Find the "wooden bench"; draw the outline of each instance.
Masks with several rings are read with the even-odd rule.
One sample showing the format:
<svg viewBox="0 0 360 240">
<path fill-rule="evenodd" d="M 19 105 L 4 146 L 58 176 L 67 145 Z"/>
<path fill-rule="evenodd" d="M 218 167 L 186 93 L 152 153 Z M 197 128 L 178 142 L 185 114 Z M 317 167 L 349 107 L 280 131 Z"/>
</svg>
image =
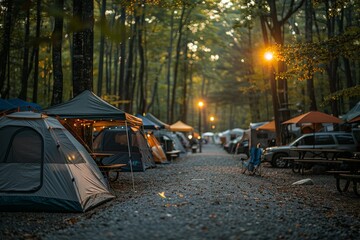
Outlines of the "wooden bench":
<svg viewBox="0 0 360 240">
<path fill-rule="evenodd" d="M 109 181 L 113 182 L 117 180 L 119 176 L 119 172 L 121 172 L 121 168 L 126 166 L 126 164 L 110 164 L 108 165 L 98 165 L 99 168 L 101 172 L 105 174 L 105 175 Z M 111 172 L 115 172 L 117 174 L 114 176 L 110 175 Z"/>
<path fill-rule="evenodd" d="M 292 171 L 295 173 L 299 173 L 304 174 L 305 170 L 305 169 L 309 169 L 315 165 L 320 164 L 334 165 L 338 166 L 342 164 L 342 161 L 334 160 L 330 160 L 322 158 L 305 158 L 303 159 L 299 159 L 293 160 Z"/>
</svg>

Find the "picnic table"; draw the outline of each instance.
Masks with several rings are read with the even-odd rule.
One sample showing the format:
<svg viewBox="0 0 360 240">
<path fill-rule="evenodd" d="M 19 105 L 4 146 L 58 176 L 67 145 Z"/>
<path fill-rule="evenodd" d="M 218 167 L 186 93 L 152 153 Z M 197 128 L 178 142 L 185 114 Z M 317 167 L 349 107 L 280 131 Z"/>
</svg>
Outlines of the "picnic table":
<svg viewBox="0 0 360 240">
<path fill-rule="evenodd" d="M 119 172 L 121 172 L 121 168 L 126 166 L 126 164 L 103 164 L 103 162 L 102 162 L 104 158 L 109 157 L 114 155 L 114 153 L 107 153 L 101 152 L 99 153 L 90 153 L 90 154 L 94 159 L 97 164 L 97 165 L 100 170 L 105 176 L 109 181 L 113 182 L 117 180 L 119 176 Z M 115 173 L 115 175 L 114 175 L 110 173 Z"/>
<path fill-rule="evenodd" d="M 347 150 L 339 149 L 315 148 L 290 148 L 290 150 L 299 153 L 297 158 L 288 159 L 292 162 L 292 171 L 295 173 L 299 173 L 304 174 L 305 170 L 310 169 L 315 165 L 324 165 L 332 167 L 334 169 L 338 170 L 343 162 L 337 159 L 338 157 L 347 153 Z"/>
<path fill-rule="evenodd" d="M 338 161 L 341 161 L 343 166 L 344 170 L 334 171 L 330 171 L 328 172 L 334 174 L 334 176 L 336 180 L 336 185 L 337 189 L 340 193 L 347 192 L 351 182 L 352 184 L 353 182 L 353 190 L 356 195 L 360 196 L 360 189 L 358 189 L 360 186 L 360 158 L 356 157 L 351 157 L 353 158 L 338 158 Z M 355 153 L 354 156 L 356 156 Z"/>
<path fill-rule="evenodd" d="M 299 155 L 299 159 L 304 159 L 305 157 L 314 158 L 321 158 L 329 160 L 334 160 L 338 157 L 349 152 L 350 151 L 342 149 L 326 148 L 290 148 L 291 151 L 296 151 Z"/>
</svg>

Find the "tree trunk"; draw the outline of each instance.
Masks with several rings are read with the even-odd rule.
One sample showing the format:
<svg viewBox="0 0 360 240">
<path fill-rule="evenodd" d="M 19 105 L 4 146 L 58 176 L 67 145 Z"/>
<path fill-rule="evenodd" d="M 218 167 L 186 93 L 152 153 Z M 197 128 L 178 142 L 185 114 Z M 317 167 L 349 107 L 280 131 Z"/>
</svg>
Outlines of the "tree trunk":
<svg viewBox="0 0 360 240">
<path fill-rule="evenodd" d="M 312 31 L 313 23 L 312 19 L 313 13 L 312 0 L 305 0 L 305 34 L 306 42 L 308 43 L 312 43 L 313 41 Z M 307 78 L 307 94 L 310 101 L 309 111 L 316 111 L 317 107 L 315 95 L 315 94 L 313 75 L 311 71 L 311 77 L 310 75 L 308 80 Z"/>
<path fill-rule="evenodd" d="M 83 91 L 84 89 L 84 85 L 83 83 L 84 79 L 83 72 L 83 68 L 85 68 L 84 59 L 84 35 L 83 31 L 78 31 L 73 33 L 73 42 L 72 51 L 73 49 L 72 61 L 73 95 L 73 97 L 77 95 Z M 73 15 L 78 21 L 82 23 L 81 19 L 83 14 L 82 3 L 83 0 L 73 0 Z"/>
<path fill-rule="evenodd" d="M 125 27 L 126 19 L 126 9 L 124 5 L 121 9 L 120 22 L 121 33 L 123 37 L 122 37 L 120 45 L 120 52 L 119 81 L 119 91 L 120 99 L 123 100 L 128 100 L 126 93 L 125 73 L 126 53 L 126 44 L 127 38 L 125 37 L 126 33 Z M 123 108 L 125 108 L 125 103 L 123 103 Z"/>
<path fill-rule="evenodd" d="M 127 61 L 126 72 L 124 89 L 125 99 L 131 101 L 132 99 L 131 90 L 133 75 L 134 54 L 134 44 L 135 38 L 136 26 L 137 25 L 133 24 L 131 33 L 132 35 L 129 42 L 129 47 L 128 52 L 129 52 Z M 129 103 L 130 104 L 125 104 L 124 110 L 127 112 L 130 112 L 131 104 Z"/>
<path fill-rule="evenodd" d="M 37 42 L 34 47 L 35 56 L 34 63 L 34 73 L 33 92 L 33 97 L 32 101 L 37 103 L 38 99 L 38 85 L 39 59 L 39 41 L 40 37 L 41 17 L 41 0 L 37 0 L 36 15 L 36 36 Z"/>
<path fill-rule="evenodd" d="M 92 90 L 93 74 L 93 33 L 94 19 L 93 12 L 94 8 L 93 1 L 89 0 L 73 0 L 73 11 L 74 17 L 81 21 L 82 29 L 78 31 L 73 33 L 73 63 L 72 61 L 73 69 L 73 91 L 74 97 L 80 93 L 85 90 Z"/>
<path fill-rule="evenodd" d="M 148 104 L 145 112 L 149 112 L 152 108 L 156 99 L 156 98 L 158 94 L 158 87 L 159 77 L 162 70 L 163 64 L 161 64 L 158 70 L 156 75 L 155 76 L 153 88 L 152 93 L 151 100 L 149 104 Z"/>
<path fill-rule="evenodd" d="M 100 27 L 101 25 L 100 38 L 99 55 L 98 74 L 97 91 L 97 95 L 100 96 L 102 95 L 103 74 L 103 70 L 104 50 L 104 41 L 105 43 L 104 29 L 106 25 L 106 18 L 105 14 L 106 8 L 106 0 L 102 0 L 101 4 L 100 19 Z"/>
<path fill-rule="evenodd" d="M 146 108 L 145 87 L 144 79 L 145 69 L 145 55 L 143 43 L 143 32 L 145 28 L 144 23 L 145 25 L 145 13 L 144 15 L 145 10 L 144 7 L 140 6 L 138 7 L 143 8 L 140 12 L 141 12 L 141 15 L 136 17 L 136 22 L 138 22 L 137 34 L 138 48 L 140 61 L 139 72 L 138 85 L 139 83 L 139 107 L 136 112 L 144 113 Z"/>
<path fill-rule="evenodd" d="M 63 25 L 63 12 L 64 0 L 56 0 L 55 5 L 54 6 L 58 13 L 55 17 L 55 24 L 54 29 L 52 35 L 52 52 L 53 74 L 54 72 L 53 79 L 54 77 L 53 91 L 51 105 L 55 105 L 62 102 L 63 88 L 63 82 L 62 59 L 62 47 Z"/>
<path fill-rule="evenodd" d="M 93 56 L 94 34 L 94 1 L 92 0 L 83 0 L 83 7 L 84 11 L 83 18 L 84 23 L 87 25 L 84 31 L 84 58 L 85 62 L 84 75 L 84 85 L 85 89 L 90 90 L 92 91 L 93 87 Z"/>
<path fill-rule="evenodd" d="M 167 122 L 170 122 L 170 110 L 171 84 L 171 74 L 172 56 L 173 41 L 174 35 L 173 37 L 174 19 L 174 12 L 173 9 L 171 13 L 170 26 L 170 41 L 168 49 L 167 76 L 167 104 L 167 112 Z"/>
<path fill-rule="evenodd" d="M 13 6 L 14 2 L 15 1 L 10 0 L 6 0 L 5 2 L 4 0 L 5 15 L 4 20 L 2 38 L 1 37 L 2 41 L 1 45 L 2 47 L 0 54 L 0 63 L 1 61 L 0 68 L 0 97 L 5 98 L 8 92 L 10 87 L 8 83 L 5 87 L 6 77 L 6 71 L 8 75 L 11 73 L 6 70 L 11 68 L 9 67 L 10 61 L 9 62 L 10 57 L 11 33 L 13 25 L 13 19 L 17 13 L 16 8 L 15 10 L 12 8 L 17 6 Z M 7 79 L 10 79 L 9 75 Z"/>
<path fill-rule="evenodd" d="M 24 43 L 23 62 L 21 80 L 21 89 L 18 97 L 23 100 L 27 100 L 27 96 L 28 78 L 29 50 L 30 27 L 30 9 L 27 9 L 26 11 L 25 28 Z"/>
<path fill-rule="evenodd" d="M 111 50 L 108 48 L 110 48 L 109 45 L 111 43 L 107 42 L 106 41 L 105 48 L 105 64 L 104 69 L 105 67 L 105 95 L 109 95 L 108 94 L 110 90 L 109 81 L 110 76 L 109 75 L 109 66 L 108 68 L 109 62 L 109 55 L 111 54 L 109 54 Z"/>
<path fill-rule="evenodd" d="M 182 30 L 184 25 L 183 21 L 186 7 L 183 4 L 181 15 L 179 20 L 179 24 L 178 33 L 179 34 L 177 42 L 176 51 L 175 63 L 174 70 L 174 76 L 172 92 L 171 100 L 170 113 L 170 122 L 174 122 L 174 116 L 176 97 L 177 79 L 178 75 L 178 71 L 180 55 L 182 38 L 183 32 Z"/>
<path fill-rule="evenodd" d="M 330 93 L 335 93 L 337 90 L 337 72 L 339 60 L 336 58 L 331 60 L 330 61 L 327 66 L 327 71 L 329 79 L 329 83 Z M 331 6 L 329 6 L 329 2 L 325 1 L 326 13 L 326 20 L 328 35 L 328 39 L 334 37 L 335 33 L 335 17 L 331 16 L 329 11 Z M 332 100 L 331 104 L 331 108 L 332 112 L 335 116 L 339 115 L 337 102 Z M 330 52 L 334 51 L 331 49 L 329 49 L 329 53 Z"/>
<path fill-rule="evenodd" d="M 184 48 L 184 52 L 183 74 L 183 79 L 182 90 L 183 92 L 182 97 L 182 101 L 180 113 L 181 119 L 183 122 L 187 122 L 188 103 L 187 90 L 187 86 L 188 68 L 188 58 L 187 53 L 188 55 L 187 39 L 185 41 Z"/>
</svg>

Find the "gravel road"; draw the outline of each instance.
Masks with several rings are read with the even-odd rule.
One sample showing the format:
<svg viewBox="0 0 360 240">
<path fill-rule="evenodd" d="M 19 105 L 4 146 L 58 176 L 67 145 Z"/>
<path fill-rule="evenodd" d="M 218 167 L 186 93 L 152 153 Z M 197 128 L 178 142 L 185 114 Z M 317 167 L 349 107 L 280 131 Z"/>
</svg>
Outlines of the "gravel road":
<svg viewBox="0 0 360 240">
<path fill-rule="evenodd" d="M 351 192 L 342 195 L 336 191 L 334 176 L 309 173 L 302 175 L 295 174 L 289 169 L 277 169 L 265 166 L 262 176 L 252 176 L 241 173 L 238 158 L 228 154 L 218 146 L 208 144 L 203 146 L 203 152 L 194 154 L 190 153 L 175 160 L 171 164 L 160 165 L 145 172 L 134 173 L 134 190 L 131 179 L 131 173 L 121 173 L 119 180 L 112 184 L 112 190 L 117 198 L 83 214 L 67 213 L 14 213 L 0 212 L 0 239 L 89 239 L 237 239 L 360 239 L 360 199 Z M 315 184 L 295 186 L 291 183 L 306 178 L 311 178 Z"/>
</svg>

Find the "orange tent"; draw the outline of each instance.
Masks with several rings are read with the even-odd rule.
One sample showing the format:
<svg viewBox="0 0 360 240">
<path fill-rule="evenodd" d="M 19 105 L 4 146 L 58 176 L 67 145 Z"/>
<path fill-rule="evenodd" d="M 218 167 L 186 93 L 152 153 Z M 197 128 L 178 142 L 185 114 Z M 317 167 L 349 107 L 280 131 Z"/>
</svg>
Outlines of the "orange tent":
<svg viewBox="0 0 360 240">
<path fill-rule="evenodd" d="M 275 120 L 271 121 L 257 128 L 256 130 L 263 130 L 275 132 L 275 121 L 273 121 Z"/>
<path fill-rule="evenodd" d="M 338 118 L 331 115 L 327 114 L 317 111 L 310 111 L 310 112 L 303 114 L 288 120 L 282 123 L 282 124 L 286 124 L 309 123 L 313 123 L 311 124 L 320 123 L 340 123 L 343 121 L 342 120 Z"/>
<path fill-rule="evenodd" d="M 175 131 L 182 132 L 192 132 L 194 130 L 193 127 L 190 126 L 186 124 L 181 121 L 177 121 L 177 122 L 171 125 L 170 126 L 170 131 L 177 132 Z"/>
<path fill-rule="evenodd" d="M 161 145 L 156 138 L 152 133 L 147 133 L 146 136 L 146 138 L 150 147 L 152 150 L 153 158 L 154 156 L 154 161 L 157 163 L 168 163 L 168 161 L 166 155 L 161 146 Z"/>
</svg>

